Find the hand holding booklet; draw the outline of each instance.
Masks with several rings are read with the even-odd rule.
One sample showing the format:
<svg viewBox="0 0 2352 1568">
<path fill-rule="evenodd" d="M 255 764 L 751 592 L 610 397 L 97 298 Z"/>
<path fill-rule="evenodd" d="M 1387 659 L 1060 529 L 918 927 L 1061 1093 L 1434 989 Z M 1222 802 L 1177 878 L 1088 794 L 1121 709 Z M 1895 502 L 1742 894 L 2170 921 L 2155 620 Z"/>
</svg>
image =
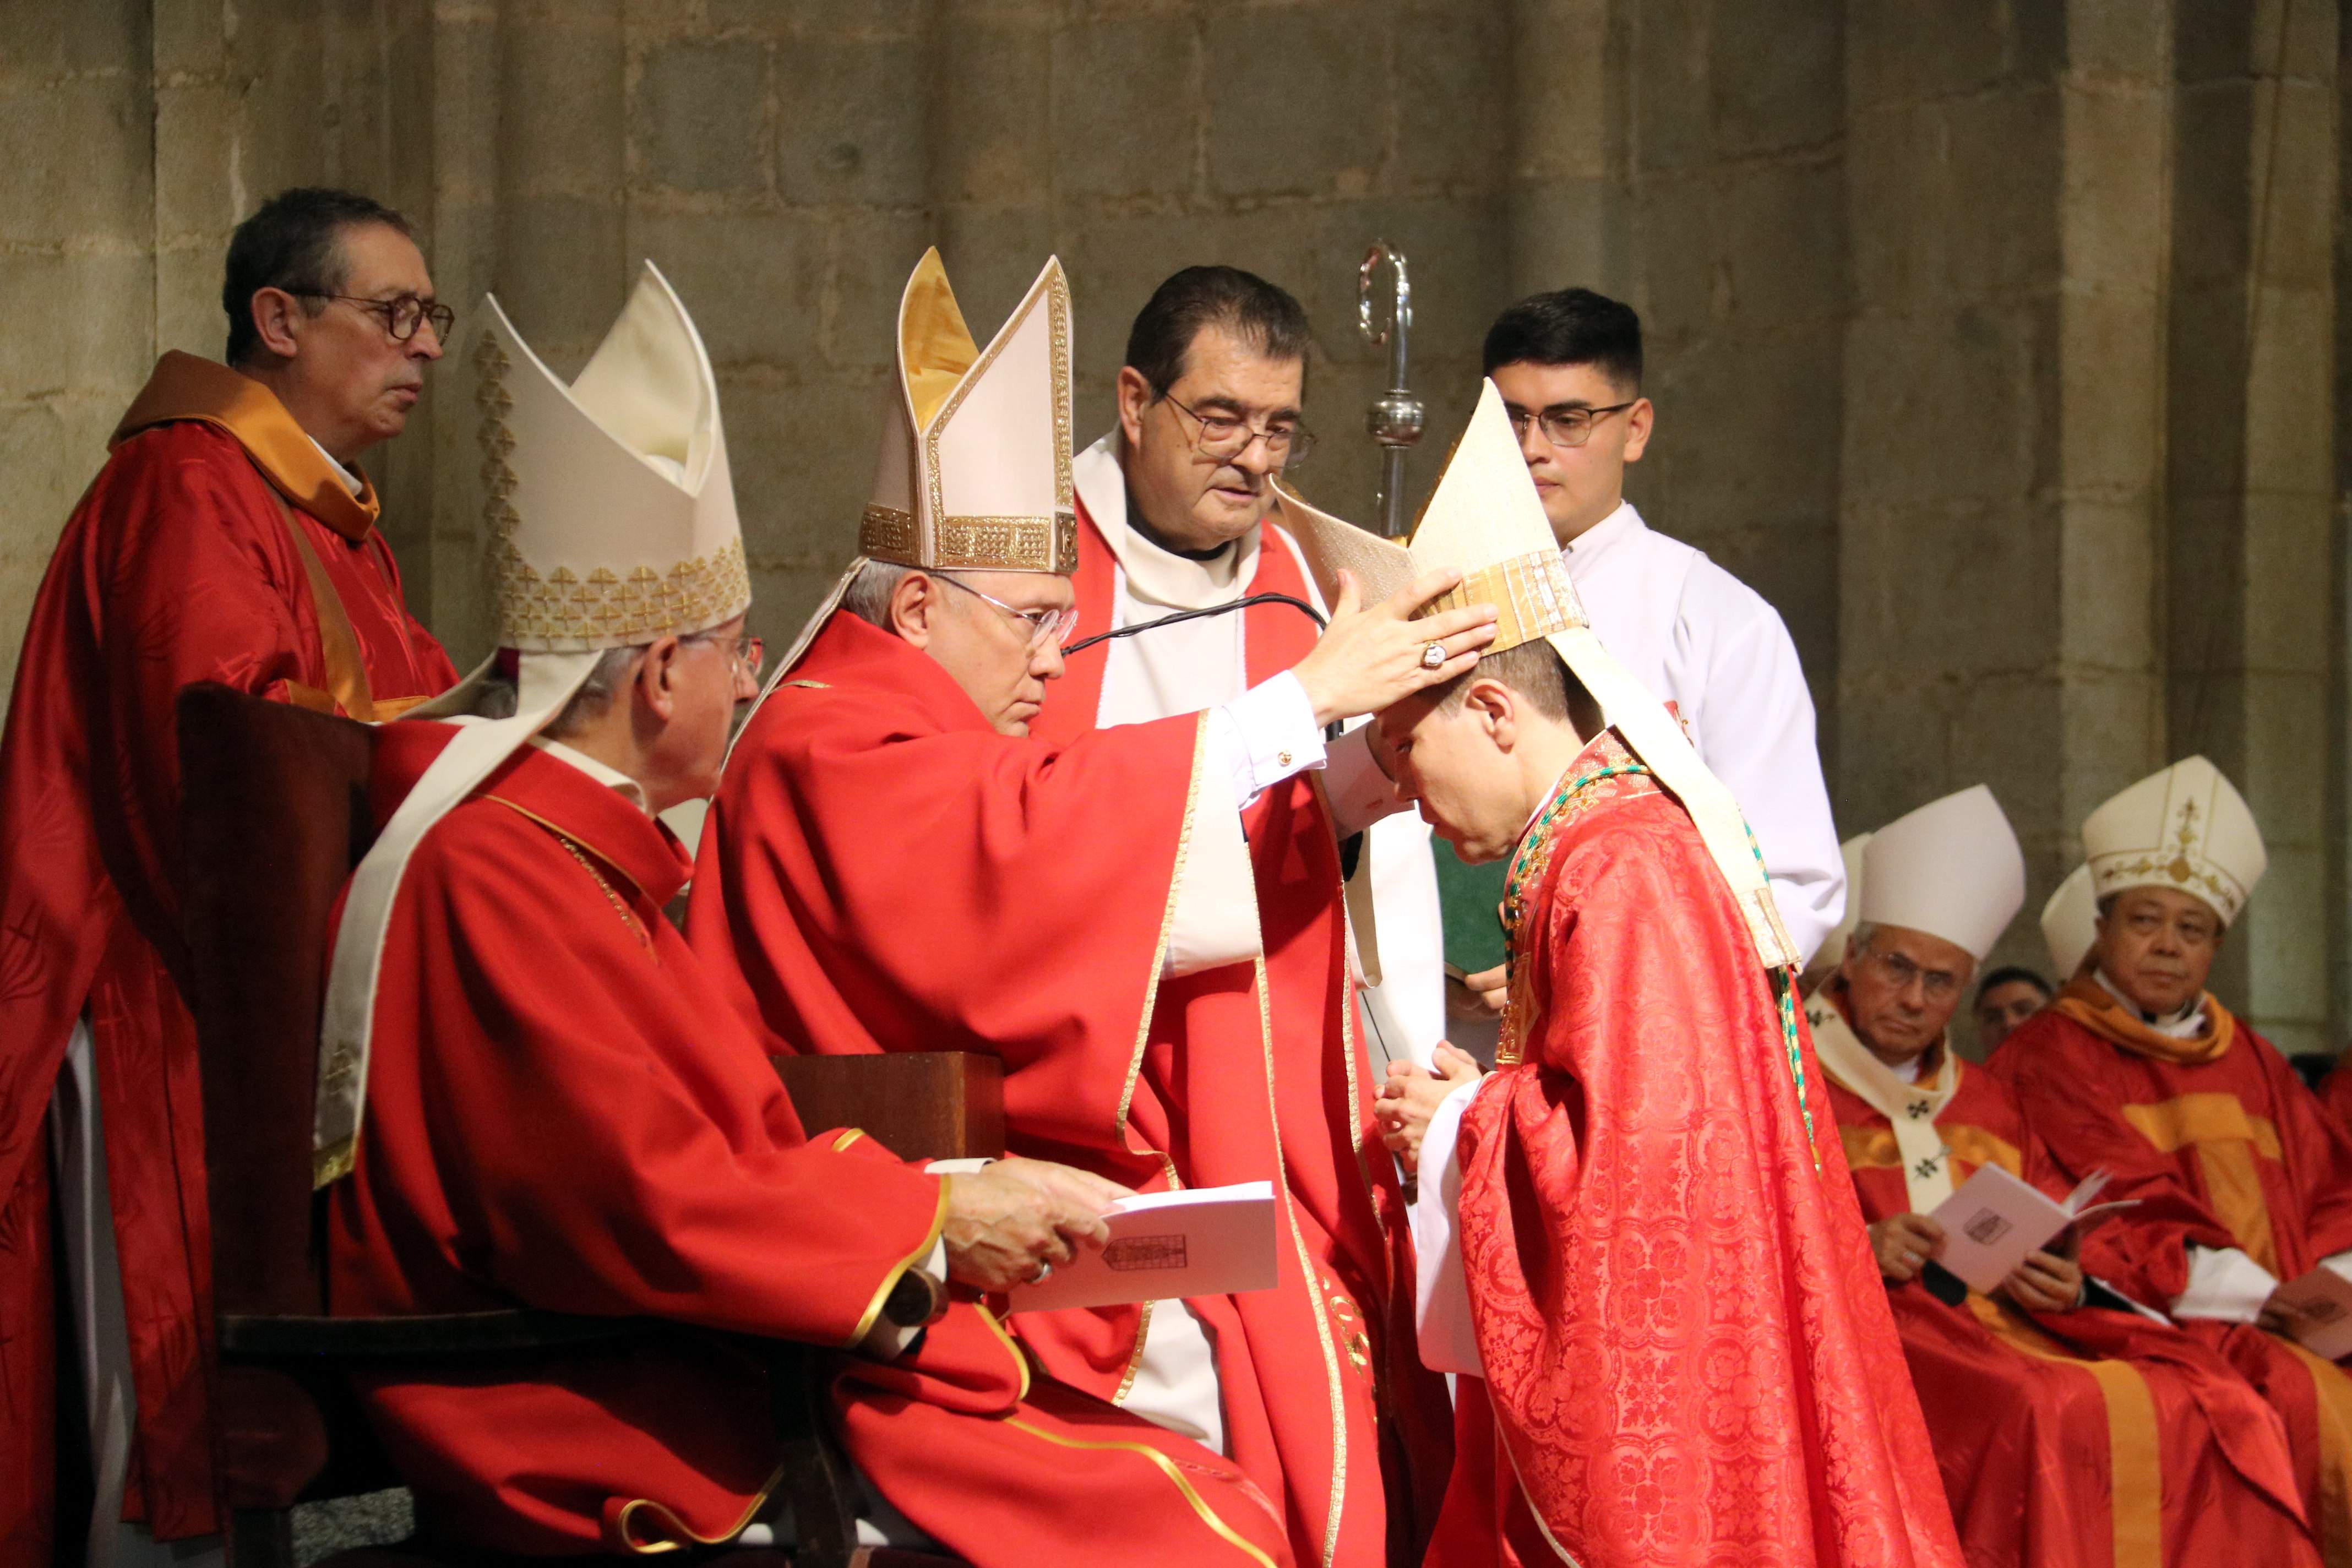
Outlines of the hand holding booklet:
<svg viewBox="0 0 2352 1568">
<path fill-rule="evenodd" d="M 1997 1164 L 1982 1165 L 1931 1215 L 1947 1234 L 1937 1262 L 1979 1293 L 1990 1293 L 2011 1276 L 2030 1253 L 2043 1247 L 2071 1227 L 2132 1205 L 2134 1199 L 2101 1205 L 2094 1202 L 2110 1177 L 2102 1170 L 2084 1179 L 2062 1204 L 2053 1200 Z"/>
<path fill-rule="evenodd" d="M 2291 1337 L 2313 1353 L 2332 1362 L 2352 1353 L 2352 1282 L 2323 1263 L 2294 1279 L 2281 1284 L 2270 1296 L 2264 1310 L 2279 1319 Z"/>
<path fill-rule="evenodd" d="M 1106 1214 L 1110 1241 L 1099 1251 L 1087 1251 L 1038 1283 L 1017 1287 L 1009 1293 L 1011 1312 L 1097 1307 L 1173 1298 L 1226 1295 L 1272 1288 L 1276 1281 L 1276 1226 L 1273 1184 L 1260 1181 L 1224 1186 L 1141 1194 L 1117 1201 Z"/>
</svg>

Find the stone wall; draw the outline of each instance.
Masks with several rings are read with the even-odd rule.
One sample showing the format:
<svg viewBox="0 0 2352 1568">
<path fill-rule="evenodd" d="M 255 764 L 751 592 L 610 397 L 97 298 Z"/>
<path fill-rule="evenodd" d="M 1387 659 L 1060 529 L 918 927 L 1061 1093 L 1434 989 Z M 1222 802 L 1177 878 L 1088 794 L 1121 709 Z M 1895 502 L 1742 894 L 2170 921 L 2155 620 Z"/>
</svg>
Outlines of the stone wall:
<svg viewBox="0 0 2352 1568">
<path fill-rule="evenodd" d="M 2079 853 L 2075 825 L 2109 791 L 2167 759 L 2202 748 L 2243 784 L 2272 841 L 2273 865 L 2224 981 L 2291 1049 L 2340 1040 L 2352 1005 L 2344 539 L 2347 393 L 2335 310 L 2344 267 L 2338 6 L 2322 0 L 0 0 L 0 660 L 7 660 L 61 517 L 102 458 L 104 434 L 162 348 L 218 352 L 217 261 L 228 227 L 268 191 L 299 180 L 357 184 L 412 213 L 461 329 L 407 435 L 374 462 L 414 599 L 464 663 L 486 647 L 468 346 L 486 289 L 560 369 L 577 368 L 648 256 L 696 310 L 719 365 L 764 635 L 788 636 L 848 550 L 887 390 L 897 290 L 924 245 L 937 243 L 983 336 L 1055 251 L 1076 293 L 1081 434 L 1105 429 L 1127 321 L 1159 279 L 1190 261 L 1230 260 L 1293 288 L 1315 320 L 1309 414 L 1326 442 L 1297 479 L 1327 505 L 1366 512 L 1378 464 L 1360 425 L 1385 364 L 1354 331 L 1355 264 L 1376 237 L 1407 250 L 1418 286 L 1413 384 L 1433 406 L 1416 500 L 1469 404 L 1484 322 L 1519 293 L 1582 281 L 1631 300 L 1648 323 L 1658 435 L 1629 488 L 1655 524 L 1704 546 L 1779 605 L 1807 662 L 1842 827 L 1855 832 L 1971 781 L 1992 784 L 2027 842 L 2032 896 L 2002 955 L 2038 959 L 2032 913 Z"/>
</svg>

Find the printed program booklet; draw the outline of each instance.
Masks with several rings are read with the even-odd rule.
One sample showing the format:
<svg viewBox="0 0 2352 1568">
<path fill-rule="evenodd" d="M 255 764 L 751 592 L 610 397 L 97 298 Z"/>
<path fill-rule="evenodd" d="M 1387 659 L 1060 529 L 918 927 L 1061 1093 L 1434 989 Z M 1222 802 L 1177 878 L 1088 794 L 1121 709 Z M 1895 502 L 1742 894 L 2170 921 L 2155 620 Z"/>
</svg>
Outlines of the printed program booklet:
<svg viewBox="0 0 2352 1568">
<path fill-rule="evenodd" d="M 2085 1178 L 2062 1204 L 2054 1201 L 1997 1164 L 1982 1165 L 1931 1215 L 1946 1231 L 1945 1246 L 1936 1261 L 1978 1293 L 1990 1293 L 2012 1273 L 2031 1252 L 2043 1247 L 2071 1226 L 2133 1205 L 2135 1199 L 2100 1205 L 2094 1201 L 2110 1178 L 2103 1170 Z"/>
<path fill-rule="evenodd" d="M 1138 1194 L 1115 1203 L 1106 1217 L 1111 1238 L 1100 1252 L 1085 1252 L 1069 1265 L 1055 1268 L 1044 1282 L 1014 1288 L 1008 1300 L 1011 1312 L 1087 1308 L 1175 1298 L 1226 1295 L 1272 1288 L 1276 1282 L 1276 1217 L 1272 1183 L 1260 1181 L 1224 1186 Z"/>
</svg>

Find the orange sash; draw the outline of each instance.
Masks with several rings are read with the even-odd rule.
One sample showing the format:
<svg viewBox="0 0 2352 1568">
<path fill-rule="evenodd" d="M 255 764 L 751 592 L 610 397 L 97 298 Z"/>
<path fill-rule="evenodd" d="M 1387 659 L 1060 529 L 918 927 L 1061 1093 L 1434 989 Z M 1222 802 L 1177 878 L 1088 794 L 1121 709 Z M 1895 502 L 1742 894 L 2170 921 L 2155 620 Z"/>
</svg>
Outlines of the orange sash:
<svg viewBox="0 0 2352 1568">
<path fill-rule="evenodd" d="M 2234 1017 L 2208 992 L 2200 996 L 2204 1026 L 2199 1035 L 2180 1039 L 2166 1036 L 2142 1023 L 2086 969 L 2064 987 L 2054 1005 L 2057 1010 L 2116 1047 L 2139 1056 L 2180 1066 L 2203 1065 L 2221 1058 L 2234 1039 Z"/>
</svg>

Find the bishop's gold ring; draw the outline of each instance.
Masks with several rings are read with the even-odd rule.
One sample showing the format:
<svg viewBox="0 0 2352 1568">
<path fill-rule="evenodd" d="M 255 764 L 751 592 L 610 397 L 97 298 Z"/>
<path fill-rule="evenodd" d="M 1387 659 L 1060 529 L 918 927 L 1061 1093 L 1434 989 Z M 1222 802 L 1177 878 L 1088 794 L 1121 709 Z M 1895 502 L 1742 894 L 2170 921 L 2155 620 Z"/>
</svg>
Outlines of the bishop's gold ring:
<svg viewBox="0 0 2352 1568">
<path fill-rule="evenodd" d="M 1438 641 L 1431 641 L 1424 646 L 1420 661 L 1423 668 L 1433 670 L 1442 668 L 1447 658 L 1444 645 Z"/>
</svg>

